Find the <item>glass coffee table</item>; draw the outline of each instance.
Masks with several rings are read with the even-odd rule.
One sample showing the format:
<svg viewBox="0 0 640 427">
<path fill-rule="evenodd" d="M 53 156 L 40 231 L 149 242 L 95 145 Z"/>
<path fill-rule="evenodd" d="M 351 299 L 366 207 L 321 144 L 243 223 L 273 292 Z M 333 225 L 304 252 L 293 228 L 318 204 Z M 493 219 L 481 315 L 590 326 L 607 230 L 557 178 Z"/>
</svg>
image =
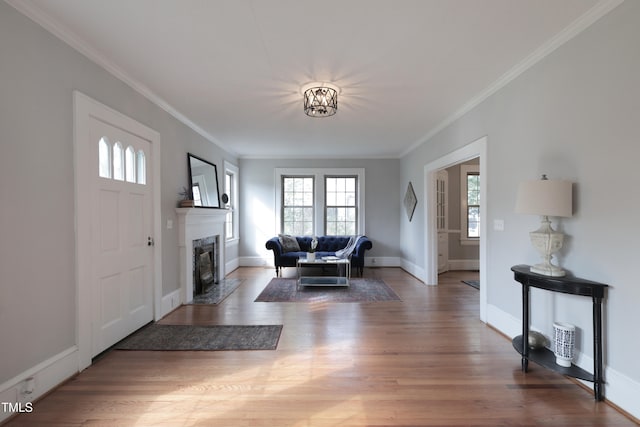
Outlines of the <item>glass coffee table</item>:
<svg viewBox="0 0 640 427">
<path fill-rule="evenodd" d="M 322 259 L 310 260 L 306 258 L 299 258 L 296 265 L 297 271 L 297 283 L 298 287 L 303 286 L 341 286 L 348 287 L 351 276 L 351 267 L 350 260 L 333 257 L 323 257 Z M 302 269 L 305 267 L 334 267 L 336 274 L 327 276 L 321 275 L 307 275 L 306 270 L 304 276 Z"/>
</svg>

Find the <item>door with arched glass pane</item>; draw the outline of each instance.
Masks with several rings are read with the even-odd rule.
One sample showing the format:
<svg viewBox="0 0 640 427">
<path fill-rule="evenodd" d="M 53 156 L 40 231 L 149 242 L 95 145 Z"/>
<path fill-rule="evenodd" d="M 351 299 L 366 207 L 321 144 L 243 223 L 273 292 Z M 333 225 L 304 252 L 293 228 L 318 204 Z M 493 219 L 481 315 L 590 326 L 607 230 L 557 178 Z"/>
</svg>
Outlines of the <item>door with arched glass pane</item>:
<svg viewBox="0 0 640 427">
<path fill-rule="evenodd" d="M 146 170 L 151 158 L 151 143 L 131 133 L 93 118 L 90 123 L 90 144 L 94 144 L 95 157 L 91 161 L 95 165 L 93 177 L 91 230 L 93 315 L 92 352 L 95 356 L 153 319 L 153 299 L 152 276 L 153 249 L 152 244 L 153 215 L 151 211 L 152 181 Z"/>
</svg>

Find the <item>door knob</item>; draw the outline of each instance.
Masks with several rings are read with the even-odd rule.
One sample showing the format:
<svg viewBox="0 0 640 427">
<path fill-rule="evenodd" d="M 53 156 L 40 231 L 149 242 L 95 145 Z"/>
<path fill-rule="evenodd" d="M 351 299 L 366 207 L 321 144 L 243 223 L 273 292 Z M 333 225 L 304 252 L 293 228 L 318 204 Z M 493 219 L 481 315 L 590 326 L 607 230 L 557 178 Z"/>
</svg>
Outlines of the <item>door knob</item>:
<svg viewBox="0 0 640 427">
<path fill-rule="evenodd" d="M 149 236 L 148 239 L 147 245 L 150 246 L 154 246 L 155 243 L 153 238 Z"/>
</svg>

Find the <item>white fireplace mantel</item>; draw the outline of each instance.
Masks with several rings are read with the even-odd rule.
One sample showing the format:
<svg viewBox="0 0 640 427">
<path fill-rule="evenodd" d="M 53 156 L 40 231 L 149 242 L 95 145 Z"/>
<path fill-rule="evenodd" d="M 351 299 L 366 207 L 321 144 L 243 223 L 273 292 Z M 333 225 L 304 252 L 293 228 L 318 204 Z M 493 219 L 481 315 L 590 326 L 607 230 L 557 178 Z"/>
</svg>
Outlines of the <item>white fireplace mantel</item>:
<svg viewBox="0 0 640 427">
<path fill-rule="evenodd" d="M 193 246 L 193 241 L 211 236 L 219 236 L 219 242 L 217 255 L 218 276 L 221 281 L 225 276 L 225 222 L 228 209 L 190 208 L 177 208 L 176 212 L 178 216 L 178 241 L 180 256 L 180 286 L 182 303 L 190 303 L 193 299 L 193 270 L 192 266 Z"/>
</svg>

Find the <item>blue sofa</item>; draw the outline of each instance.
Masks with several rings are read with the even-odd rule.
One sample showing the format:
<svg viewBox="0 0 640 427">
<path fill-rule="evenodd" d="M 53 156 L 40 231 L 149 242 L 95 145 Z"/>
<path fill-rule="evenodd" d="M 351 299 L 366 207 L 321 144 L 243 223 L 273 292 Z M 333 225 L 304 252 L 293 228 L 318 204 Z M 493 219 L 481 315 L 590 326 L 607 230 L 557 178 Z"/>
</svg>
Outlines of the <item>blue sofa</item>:
<svg viewBox="0 0 640 427">
<path fill-rule="evenodd" d="M 312 238 L 309 236 L 295 236 L 301 251 L 295 251 L 285 252 L 281 243 L 279 237 L 273 237 L 266 242 L 266 248 L 273 251 L 274 255 L 274 264 L 276 271 L 276 275 L 280 276 L 280 269 L 283 267 L 295 267 L 298 258 L 302 257 L 306 257 Z M 319 258 L 326 256 L 335 256 L 335 252 L 344 248 L 348 243 L 351 236 L 317 236 L 318 244 L 316 248 L 316 257 Z M 365 251 L 372 248 L 372 242 L 365 236 L 361 236 L 358 241 L 351 255 L 351 267 L 362 276 L 364 265 Z"/>
</svg>

